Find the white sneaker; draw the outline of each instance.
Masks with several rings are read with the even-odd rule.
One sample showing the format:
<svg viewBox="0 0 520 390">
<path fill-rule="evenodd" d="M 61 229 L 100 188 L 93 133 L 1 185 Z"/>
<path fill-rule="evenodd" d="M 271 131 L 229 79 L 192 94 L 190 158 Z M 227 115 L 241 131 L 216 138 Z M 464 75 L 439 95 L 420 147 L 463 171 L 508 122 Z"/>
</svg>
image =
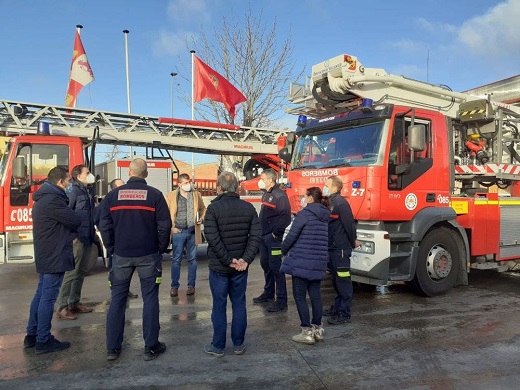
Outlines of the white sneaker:
<svg viewBox="0 0 520 390">
<path fill-rule="evenodd" d="M 314 325 L 313 323 L 312 328 L 314 335 L 314 337 L 316 341 L 323 341 L 324 339 L 324 329 L 322 325 Z"/>
<path fill-rule="evenodd" d="M 311 344 L 309 345 L 315 344 L 316 339 L 315 341 L 314 333 L 312 329 L 312 328 L 303 327 L 300 329 L 302 329 L 301 333 L 294 336 L 292 338 L 293 341 L 306 344 Z"/>
</svg>

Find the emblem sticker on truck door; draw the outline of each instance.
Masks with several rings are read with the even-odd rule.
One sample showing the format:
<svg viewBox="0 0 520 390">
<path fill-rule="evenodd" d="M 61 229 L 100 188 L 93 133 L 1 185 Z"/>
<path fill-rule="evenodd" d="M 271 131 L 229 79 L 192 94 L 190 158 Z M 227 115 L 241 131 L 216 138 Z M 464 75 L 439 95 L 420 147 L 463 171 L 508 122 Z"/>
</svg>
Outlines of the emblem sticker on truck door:
<svg viewBox="0 0 520 390">
<path fill-rule="evenodd" d="M 407 195 L 405 199 L 405 205 L 408 210 L 414 210 L 417 206 L 417 202 L 418 204 L 417 196 L 413 193 L 411 193 Z"/>
</svg>

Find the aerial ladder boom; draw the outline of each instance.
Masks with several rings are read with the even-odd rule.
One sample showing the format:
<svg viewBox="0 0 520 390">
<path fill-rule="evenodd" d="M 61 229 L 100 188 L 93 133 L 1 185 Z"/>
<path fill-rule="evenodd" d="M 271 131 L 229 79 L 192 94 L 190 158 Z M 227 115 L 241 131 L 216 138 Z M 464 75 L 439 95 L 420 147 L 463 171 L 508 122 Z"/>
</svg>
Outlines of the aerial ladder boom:
<svg viewBox="0 0 520 390">
<path fill-rule="evenodd" d="M 520 108 L 499 102 L 492 101 L 486 97 L 472 95 L 453 91 L 446 86 L 439 86 L 399 76 L 388 74 L 385 70 L 376 68 L 365 68 L 355 56 L 343 54 L 313 66 L 310 85 L 295 84 L 291 86 L 289 99 L 292 103 L 305 105 L 288 111 L 289 113 L 304 114 L 317 118 L 325 116 L 358 106 L 362 99 L 371 99 L 375 104 L 386 103 L 403 105 L 439 111 L 452 118 L 460 116 L 461 104 L 468 104 L 463 107 L 470 107 L 486 99 L 491 107 L 486 107 L 488 117 L 499 107 L 520 115 Z"/>
<path fill-rule="evenodd" d="M 263 154 L 278 154 L 277 140 L 280 136 L 285 135 L 286 131 L 263 128 L 247 127 L 225 124 L 169 118 L 164 118 L 124 113 L 74 108 L 62 106 L 46 105 L 0 99 L 0 131 L 6 135 L 23 134 L 36 134 L 40 125 L 47 123 L 54 135 L 67 135 L 81 138 L 87 143 L 91 141 L 104 144 L 140 146 L 208 154 L 240 155 Z"/>
</svg>

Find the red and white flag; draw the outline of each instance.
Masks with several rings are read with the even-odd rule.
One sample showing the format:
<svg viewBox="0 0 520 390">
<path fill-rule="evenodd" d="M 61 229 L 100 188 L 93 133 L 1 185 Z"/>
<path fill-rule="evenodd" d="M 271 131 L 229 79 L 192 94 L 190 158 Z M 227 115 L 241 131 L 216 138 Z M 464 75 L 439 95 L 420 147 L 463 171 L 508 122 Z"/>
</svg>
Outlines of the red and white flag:
<svg viewBox="0 0 520 390">
<path fill-rule="evenodd" d="M 245 96 L 225 78 L 195 56 L 194 56 L 194 94 L 193 101 L 198 102 L 206 98 L 223 103 L 232 119 L 236 116 L 235 107 L 236 105 L 247 100 Z"/>
<path fill-rule="evenodd" d="M 79 32 L 76 31 L 73 54 L 68 87 L 65 103 L 67 107 L 76 107 L 76 99 L 81 89 L 86 85 L 94 80 L 94 76 L 81 41 Z"/>
</svg>

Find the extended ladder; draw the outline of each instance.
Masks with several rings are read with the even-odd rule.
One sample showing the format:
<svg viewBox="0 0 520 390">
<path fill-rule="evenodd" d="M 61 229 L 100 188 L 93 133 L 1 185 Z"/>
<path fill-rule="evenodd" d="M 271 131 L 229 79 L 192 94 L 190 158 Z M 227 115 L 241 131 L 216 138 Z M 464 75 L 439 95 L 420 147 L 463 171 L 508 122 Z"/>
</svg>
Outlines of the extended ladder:
<svg viewBox="0 0 520 390">
<path fill-rule="evenodd" d="M 286 131 L 263 128 L 244 127 L 224 124 L 147 116 L 135 114 L 121 113 L 15 101 L 0 99 L 0 132 L 8 135 L 15 134 L 36 134 L 40 125 L 47 123 L 53 135 L 67 135 L 81 138 L 86 142 L 94 140 L 99 143 L 106 144 L 139 146 L 211 154 L 240 155 L 263 154 L 278 154 L 277 141 L 280 136 L 285 135 Z"/>
</svg>

